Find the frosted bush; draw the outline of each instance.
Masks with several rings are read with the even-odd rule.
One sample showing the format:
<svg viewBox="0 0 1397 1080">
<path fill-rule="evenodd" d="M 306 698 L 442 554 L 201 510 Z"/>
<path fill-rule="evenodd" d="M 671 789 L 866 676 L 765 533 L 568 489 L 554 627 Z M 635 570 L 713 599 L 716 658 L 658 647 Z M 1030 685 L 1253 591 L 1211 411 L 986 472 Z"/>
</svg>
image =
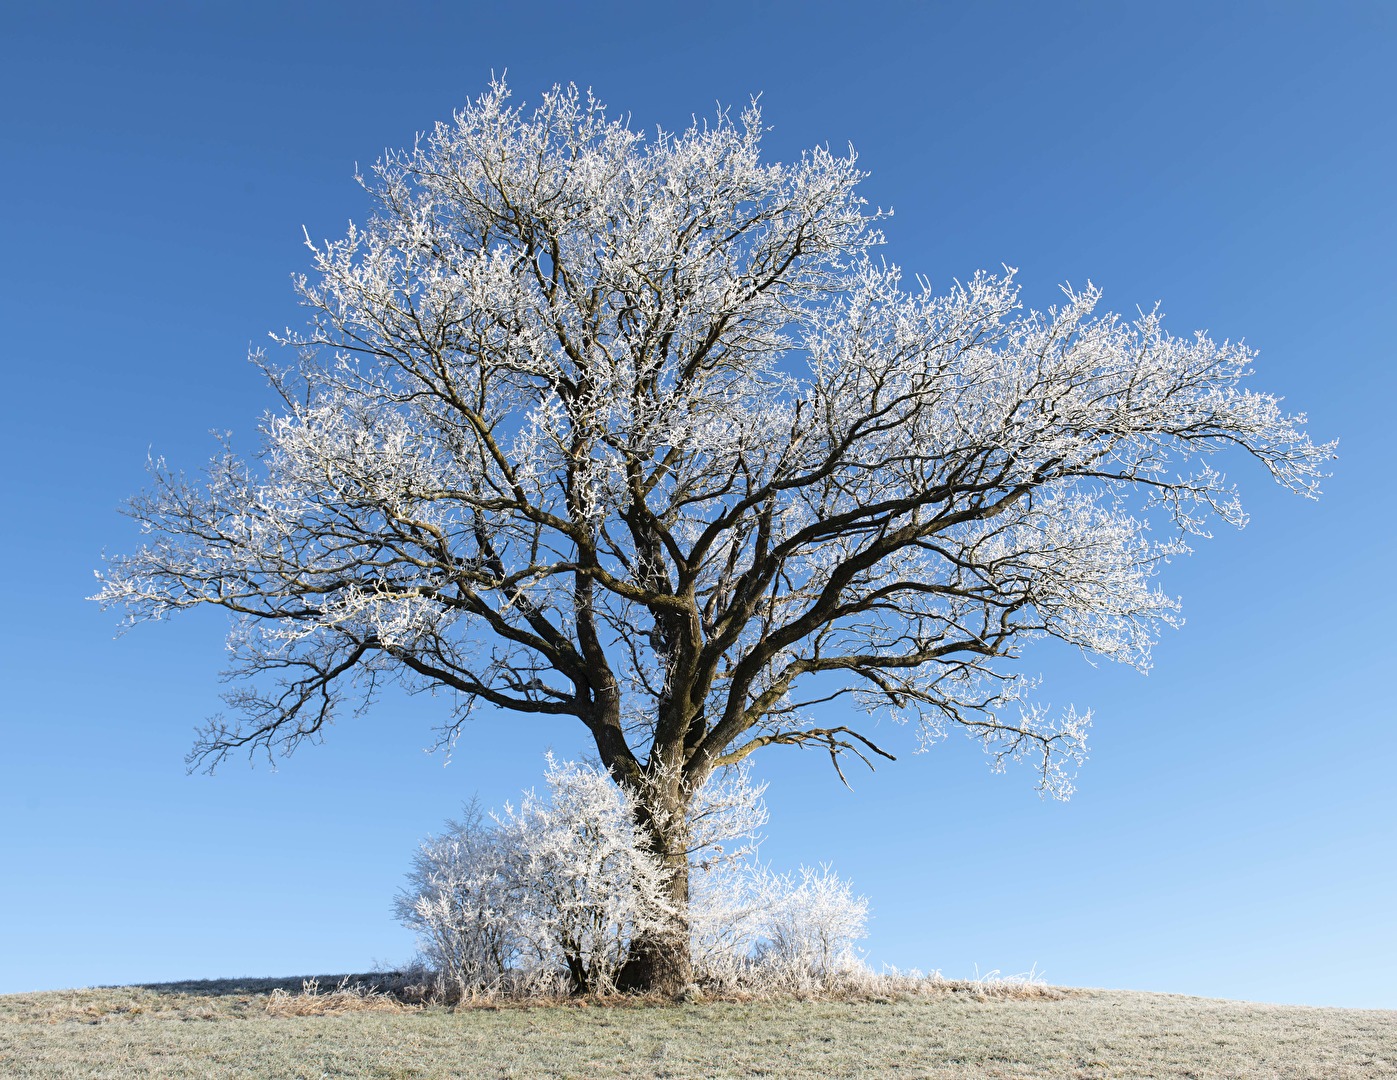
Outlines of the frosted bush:
<svg viewBox="0 0 1397 1080">
<path fill-rule="evenodd" d="M 778 874 L 750 859 L 697 872 L 691 880 L 690 918 L 694 968 L 700 981 L 720 989 L 810 990 L 828 986 L 834 980 L 868 973 L 854 943 L 866 936 L 869 899 L 854 894 L 851 883 L 835 874 L 827 863 L 815 868 L 802 866 L 793 874 Z"/>
<path fill-rule="evenodd" d="M 478 995 L 611 991 L 636 935 L 687 924 L 695 979 L 715 989 L 811 989 L 864 970 L 853 943 L 864 937 L 869 903 L 826 865 L 782 876 L 757 862 L 758 830 L 768 821 L 762 785 L 753 783 L 748 768 L 734 768 L 719 774 L 689 802 L 689 905 L 685 913 L 668 901 L 662 862 L 646 848 L 644 833 L 635 824 L 636 802 L 598 767 L 546 757 L 546 797 L 531 791 L 499 814 L 483 815 L 475 805 L 419 850 L 396 908 L 399 919 L 418 934 L 423 963 L 435 973 L 438 990 L 455 999 Z"/>
<path fill-rule="evenodd" d="M 501 832 L 472 804 L 462 819 L 449 822 L 445 835 L 428 839 L 416 853 L 407 890 L 398 896 L 395 907 L 398 919 L 417 933 L 423 961 L 453 996 L 464 996 L 476 990 L 496 987 L 509 971 L 524 966 L 533 945 L 522 917 L 516 862 Z"/>
<path fill-rule="evenodd" d="M 747 981 L 762 935 L 762 915 L 753 866 L 745 861 L 710 864 L 706 869 L 695 868 L 691 876 L 689 914 L 692 961 L 696 978 L 702 983 L 727 988 L 739 986 Z"/>
<path fill-rule="evenodd" d="M 647 852 L 634 821 L 634 801 L 597 768 L 555 760 L 549 754 L 545 774 L 548 797 L 527 791 L 517 809 L 506 805 L 503 814 L 484 816 L 474 805 L 440 837 L 429 839 L 417 852 L 407 888 L 396 901 L 398 919 L 418 933 L 423 962 L 435 972 L 443 989 L 456 998 L 503 988 L 527 990 L 562 979 L 578 990 L 593 992 L 610 989 L 634 934 L 674 916 L 663 904 L 660 861 Z"/>
<path fill-rule="evenodd" d="M 754 854 L 759 840 L 759 832 L 768 822 L 769 816 L 763 797 L 768 784 L 752 782 L 750 764 L 745 763 L 718 771 L 688 800 L 687 828 L 690 844 L 690 862 L 697 870 L 708 871 L 720 863 L 738 861 Z"/>
<path fill-rule="evenodd" d="M 645 849 L 644 837 L 634 823 L 635 801 L 601 770 L 569 761 L 558 763 L 549 754 L 545 776 L 549 799 L 526 793 L 517 812 L 508 806 L 497 822 L 497 834 L 507 852 L 516 884 L 514 895 L 520 907 L 514 918 L 542 964 L 562 963 L 576 987 L 590 991 L 611 990 L 634 935 L 648 929 L 669 925 L 675 914 L 664 901 L 663 869 L 659 860 Z"/>
<path fill-rule="evenodd" d="M 826 979 L 864 967 L 853 943 L 867 936 L 868 898 L 854 895 L 851 884 L 834 873 L 828 863 L 817 868 L 801 867 L 795 876 L 762 872 L 757 885 L 761 918 L 760 958 L 771 966 L 798 979 Z"/>
</svg>

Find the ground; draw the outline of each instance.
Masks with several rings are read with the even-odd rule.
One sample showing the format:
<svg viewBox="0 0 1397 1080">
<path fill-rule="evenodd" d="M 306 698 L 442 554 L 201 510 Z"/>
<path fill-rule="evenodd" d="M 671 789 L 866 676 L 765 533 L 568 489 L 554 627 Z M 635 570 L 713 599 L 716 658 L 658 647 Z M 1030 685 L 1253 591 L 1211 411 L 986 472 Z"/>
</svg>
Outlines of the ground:
<svg viewBox="0 0 1397 1080">
<path fill-rule="evenodd" d="M 386 999 L 274 994 L 300 982 L 243 980 L 0 996 L 0 1077 L 136 1077 L 593 1078 L 933 1078 L 1295 1078 L 1397 1078 L 1397 1012 L 1267 1005 L 1122 991 L 1071 990 L 992 995 L 961 987 L 885 1000 L 685 1003 L 484 1008 L 405 1007 Z"/>
</svg>

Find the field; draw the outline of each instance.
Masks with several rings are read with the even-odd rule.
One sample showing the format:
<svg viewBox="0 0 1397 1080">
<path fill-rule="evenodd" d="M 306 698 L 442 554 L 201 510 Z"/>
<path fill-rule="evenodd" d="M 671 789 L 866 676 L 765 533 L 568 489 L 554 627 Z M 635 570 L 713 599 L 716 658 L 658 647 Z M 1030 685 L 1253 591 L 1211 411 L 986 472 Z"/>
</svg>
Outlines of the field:
<svg viewBox="0 0 1397 1080">
<path fill-rule="evenodd" d="M 1364 1078 L 1397 1077 L 1397 1012 L 1286 1007 L 1133 992 L 1031 988 L 989 994 L 958 983 L 925 995 L 880 1000 L 687 1003 L 445 1009 L 400 1006 L 386 998 L 285 994 L 300 981 L 242 980 L 0 996 L 0 1077 L 323 1077 L 412 1078 L 827 1077 L 1026 1078 Z"/>
</svg>

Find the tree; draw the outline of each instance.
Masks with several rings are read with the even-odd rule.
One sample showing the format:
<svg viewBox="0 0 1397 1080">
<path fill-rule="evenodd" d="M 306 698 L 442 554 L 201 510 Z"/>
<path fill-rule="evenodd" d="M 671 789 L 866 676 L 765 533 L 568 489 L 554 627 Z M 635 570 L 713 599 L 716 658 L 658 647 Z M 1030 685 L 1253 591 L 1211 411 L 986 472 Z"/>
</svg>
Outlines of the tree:
<svg viewBox="0 0 1397 1080">
<path fill-rule="evenodd" d="M 234 613 L 232 720 L 213 719 L 190 758 L 210 768 L 236 747 L 286 752 L 319 735 L 343 701 L 367 703 L 384 680 L 456 693 L 444 740 L 478 703 L 521 716 L 575 716 L 611 776 L 636 798 L 638 823 L 667 869 L 671 907 L 684 912 L 688 882 L 685 808 L 714 772 L 768 746 L 821 747 L 833 758 L 889 756 L 853 718 L 878 714 L 914 722 L 924 743 L 958 727 L 983 741 L 994 761 L 1033 759 L 1044 792 L 1066 797 L 1090 714 L 1052 716 L 1030 703 L 1013 664 L 1027 641 L 1046 636 L 1144 668 L 1159 628 L 1174 623 L 1178 604 L 1155 585 L 1156 570 L 1214 518 L 1244 524 L 1234 490 L 1208 463 L 1215 451 L 1241 447 L 1286 487 L 1312 498 L 1333 445 L 1314 445 L 1274 397 L 1243 387 L 1253 356 L 1243 345 L 1167 334 L 1156 310 L 1130 320 L 1095 313 L 1100 291 L 1089 285 L 1045 313 L 1020 311 L 1013 274 L 979 275 L 940 294 L 872 258 L 882 214 L 867 211 L 855 158 L 816 148 L 790 164 L 762 163 L 758 108 L 647 140 L 574 89 L 555 89 L 526 114 L 500 83 L 407 151 L 387 154 L 362 182 L 377 212 L 342 240 L 310 245 L 315 275 L 296 279 L 310 328 L 276 337 L 300 356 L 287 370 L 254 353 L 286 407 L 264 421 L 258 461 L 244 464 L 226 444 L 197 483 L 155 461 L 152 487 L 129 506 L 152 540 L 108 566 L 98 598 L 143 620 L 209 604 Z M 621 975 L 627 985 L 672 987 L 688 981 L 689 953 L 681 915 L 672 931 L 639 939 Z"/>
</svg>

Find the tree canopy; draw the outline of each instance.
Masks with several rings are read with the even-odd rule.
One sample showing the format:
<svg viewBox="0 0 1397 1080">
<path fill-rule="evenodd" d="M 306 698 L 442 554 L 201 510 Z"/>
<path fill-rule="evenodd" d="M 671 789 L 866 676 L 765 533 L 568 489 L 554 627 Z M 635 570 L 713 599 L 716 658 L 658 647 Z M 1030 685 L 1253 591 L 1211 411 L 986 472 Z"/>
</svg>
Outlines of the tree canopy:
<svg viewBox="0 0 1397 1080">
<path fill-rule="evenodd" d="M 1247 387 L 1254 354 L 1241 344 L 1167 334 L 1159 313 L 1097 314 L 1098 288 L 1071 289 L 1047 312 L 1022 311 L 1012 270 L 935 290 L 875 258 L 883 215 L 866 207 L 856 158 L 817 147 L 788 164 L 762 161 L 758 107 L 647 138 L 575 88 L 555 88 L 528 112 L 497 82 L 483 96 L 360 179 L 376 211 L 339 241 L 311 242 L 313 273 L 295 279 L 310 325 L 275 337 L 300 358 L 284 369 L 255 353 L 285 405 L 264 420 L 255 457 L 240 459 L 229 443 L 196 480 L 155 461 L 152 486 L 129 507 L 150 538 L 137 552 L 110 560 L 98 598 L 141 620 L 208 605 L 233 613 L 231 717 L 210 723 L 191 760 L 211 766 L 237 747 L 289 752 L 387 681 L 457 692 L 447 739 L 473 707 L 578 718 L 613 776 L 651 806 L 679 805 L 716 770 L 771 745 L 822 747 L 832 755 L 885 753 L 857 718 L 879 715 L 910 721 L 925 741 L 961 727 L 999 759 L 1030 757 L 1046 792 L 1066 797 L 1090 716 L 1035 707 L 1015 662 L 1027 641 L 1050 636 L 1097 656 L 1145 667 L 1159 629 L 1175 622 L 1178 605 L 1155 581 L 1159 567 L 1214 521 L 1245 522 L 1234 489 L 1211 464 L 1220 450 L 1245 450 L 1281 484 L 1311 498 L 1333 445 L 1315 445 L 1275 397 Z"/>
</svg>

